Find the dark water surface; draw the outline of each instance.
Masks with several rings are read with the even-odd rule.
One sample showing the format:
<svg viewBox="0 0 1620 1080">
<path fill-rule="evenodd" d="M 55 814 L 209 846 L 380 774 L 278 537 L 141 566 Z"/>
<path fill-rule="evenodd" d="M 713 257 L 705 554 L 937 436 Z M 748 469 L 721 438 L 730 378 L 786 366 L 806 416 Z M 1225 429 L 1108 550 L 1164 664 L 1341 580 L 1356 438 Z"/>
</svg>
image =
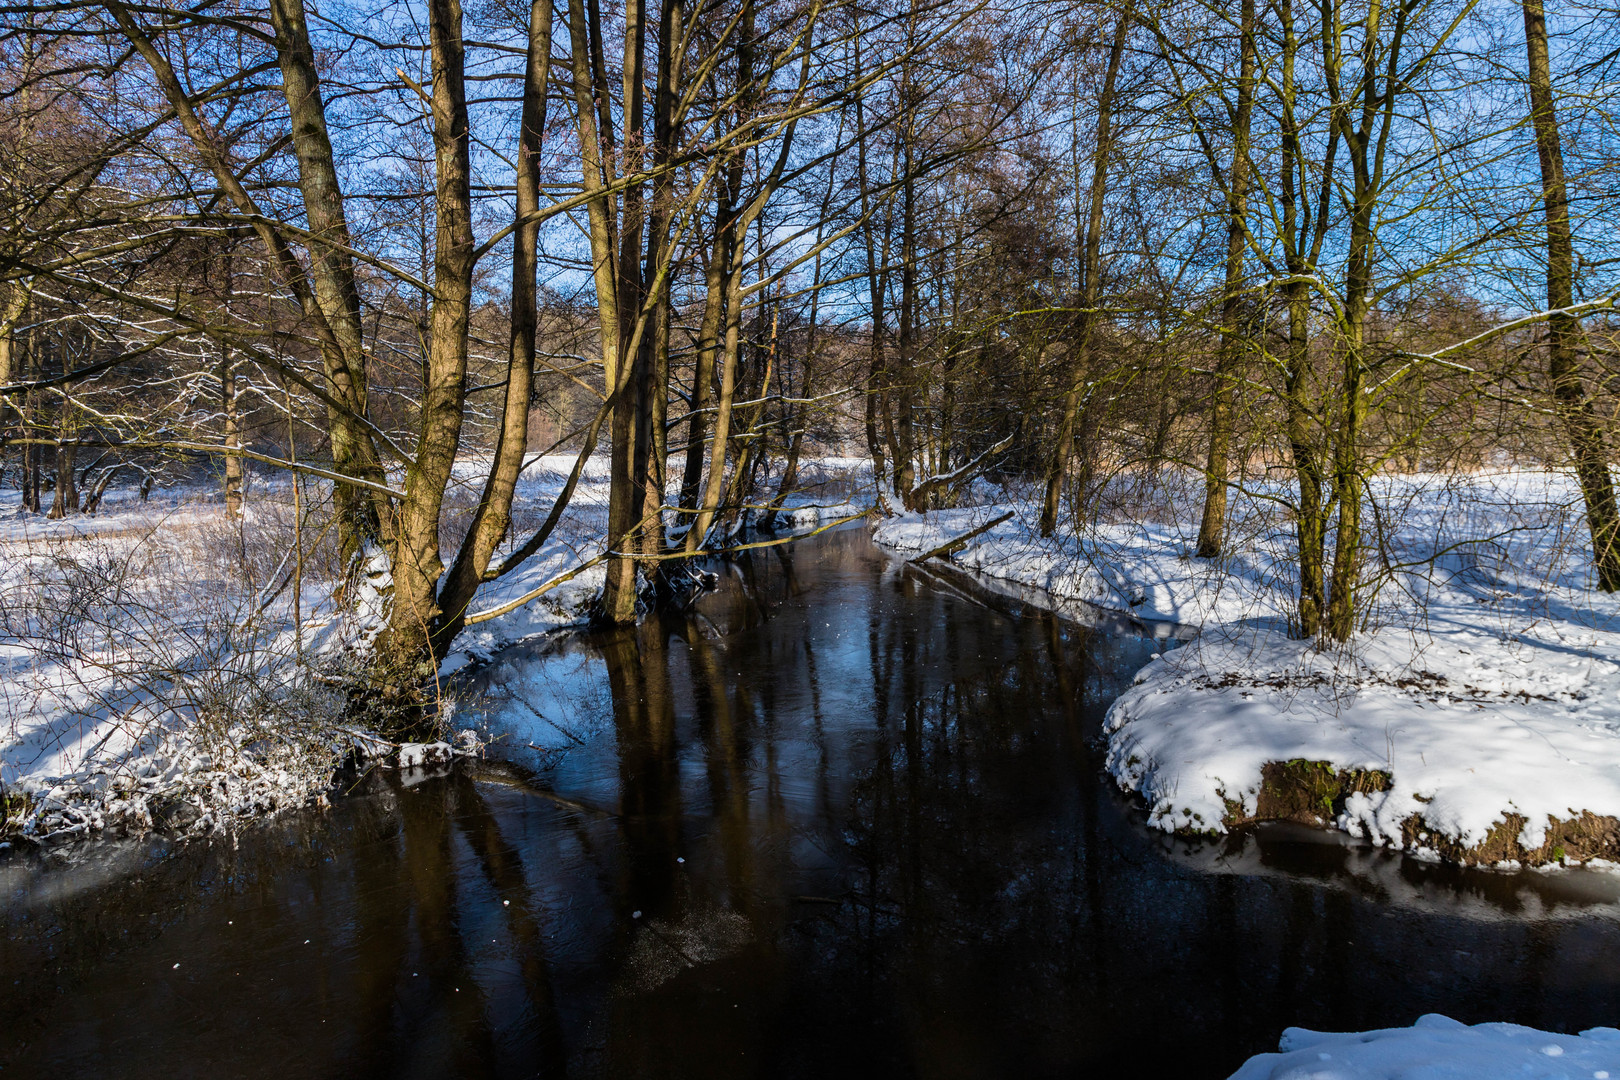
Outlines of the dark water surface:
<svg viewBox="0 0 1620 1080">
<path fill-rule="evenodd" d="M 43 865 L 17 857 L 0 864 L 0 1075 L 200 1077 L 714 1076 L 1224 1076 L 1292 1024 L 1336 1029 L 1408 1023 L 1426 1011 L 1569 1030 L 1620 1021 L 1620 884 L 1602 874 L 1514 875 L 1446 870 L 1303 831 L 1270 830 L 1216 845 L 1164 838 L 1101 771 L 1100 719 L 1115 692 L 1159 645 L 1063 622 L 885 560 L 860 530 L 840 530 L 736 564 L 692 620 L 668 620 L 622 634 L 514 648 L 483 671 L 460 718 L 498 732 L 511 763 L 434 778 L 379 777 L 327 813 L 302 815 L 210 843 L 101 845 Z"/>
</svg>

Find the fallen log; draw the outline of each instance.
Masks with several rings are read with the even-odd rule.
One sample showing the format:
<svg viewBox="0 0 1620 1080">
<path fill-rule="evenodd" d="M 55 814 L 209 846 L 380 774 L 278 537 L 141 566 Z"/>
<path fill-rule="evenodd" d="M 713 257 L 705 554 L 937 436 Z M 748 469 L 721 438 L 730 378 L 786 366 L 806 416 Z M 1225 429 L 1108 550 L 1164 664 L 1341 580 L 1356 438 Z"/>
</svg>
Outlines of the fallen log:
<svg viewBox="0 0 1620 1080">
<path fill-rule="evenodd" d="M 969 541 L 1014 517 L 1014 511 L 1008 511 L 1003 514 L 924 553 L 907 561 L 914 563 L 919 563 L 934 557 L 947 557 L 964 547 Z"/>
</svg>

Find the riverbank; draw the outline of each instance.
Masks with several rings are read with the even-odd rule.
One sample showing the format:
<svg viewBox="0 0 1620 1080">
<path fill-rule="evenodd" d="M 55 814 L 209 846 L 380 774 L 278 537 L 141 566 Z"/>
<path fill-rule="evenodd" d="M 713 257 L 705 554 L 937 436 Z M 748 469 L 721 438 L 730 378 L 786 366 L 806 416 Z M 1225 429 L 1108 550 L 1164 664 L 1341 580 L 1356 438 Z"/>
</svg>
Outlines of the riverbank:
<svg viewBox="0 0 1620 1080">
<path fill-rule="evenodd" d="M 1615 1022 L 1620 924 L 1609 874 L 1495 874 L 1404 860 L 1338 835 L 1280 827 L 1195 843 L 1144 829 L 1142 810 L 1105 775 L 1097 731 L 1107 704 L 1159 646 L 1045 617 L 900 568 L 857 527 L 739 554 L 690 608 L 619 631 L 541 638 L 503 652 L 468 678 L 458 720 L 487 734 L 511 768 L 452 769 L 439 778 L 379 772 L 323 812 L 290 813 L 207 843 L 84 843 L 35 859 L 0 859 L 1 1014 L 0 1065 L 8 1076 L 92 1074 L 114 1044 L 139 1075 L 205 1070 L 237 1076 L 285 1069 L 289 1045 L 301 1071 L 530 1076 L 539 1060 L 561 1072 L 702 1072 L 724 1059 L 773 1077 L 837 1075 L 840 1070 L 981 1075 L 1227 1076 L 1290 1027 L 1378 1031 L 1431 1012 L 1575 1031 Z M 210 1002 L 206 1025 L 174 1023 L 194 1001 Z"/>
<path fill-rule="evenodd" d="M 960 566 L 1075 600 L 1195 627 L 1197 639 L 1154 658 L 1108 712 L 1109 770 L 1122 787 L 1143 797 L 1155 827 L 1174 832 L 1220 833 L 1262 820 L 1288 820 L 1337 829 L 1422 856 L 1461 863 L 1505 866 L 1620 862 L 1620 600 L 1594 591 L 1574 486 L 1557 474 L 1516 471 L 1459 477 L 1379 477 L 1373 485 L 1374 519 L 1384 530 L 1372 557 L 1378 578 L 1365 629 L 1344 646 L 1324 651 L 1287 634 L 1295 586 L 1288 522 L 1264 492 L 1234 498 L 1227 557 L 1212 561 L 1193 559 L 1197 518 L 1171 505 L 1139 522 L 1101 525 L 1083 535 L 1042 539 L 1033 528 L 1038 508 L 1026 501 L 902 517 L 879 526 L 877 541 L 901 553 L 923 552 L 1011 508 L 1016 515 L 954 556 Z"/>
<path fill-rule="evenodd" d="M 200 835 L 242 821 L 324 802 L 338 763 L 353 755 L 388 757 L 396 747 L 355 726 L 347 711 L 347 689 L 381 618 L 380 603 L 341 611 L 334 598 L 341 575 L 330 536 L 309 513 L 330 495 L 321 484 L 305 484 L 296 502 L 289 480 L 251 476 L 240 521 L 228 520 L 216 487 L 181 487 L 140 498 L 134 490 L 109 492 L 100 513 L 52 520 L 19 511 L 17 492 L 0 493 L 0 837 L 45 843 L 154 829 Z M 587 463 L 568 509 L 545 544 L 512 573 L 479 589 L 468 626 L 435 677 L 449 731 L 456 727 L 451 683 L 458 672 L 519 641 L 583 623 L 603 583 L 600 565 L 567 577 L 602 553 L 609 485 L 608 462 L 603 457 Z M 511 549 L 544 520 L 575 462 L 572 455 L 552 455 L 529 463 L 514 497 Z M 789 497 L 778 522 L 798 528 L 850 511 L 849 503 L 798 494 Z M 802 462 L 801 483 L 842 482 L 863 463 L 830 457 Z M 476 502 L 483 466 L 461 461 L 448 499 L 469 511 Z"/>
</svg>

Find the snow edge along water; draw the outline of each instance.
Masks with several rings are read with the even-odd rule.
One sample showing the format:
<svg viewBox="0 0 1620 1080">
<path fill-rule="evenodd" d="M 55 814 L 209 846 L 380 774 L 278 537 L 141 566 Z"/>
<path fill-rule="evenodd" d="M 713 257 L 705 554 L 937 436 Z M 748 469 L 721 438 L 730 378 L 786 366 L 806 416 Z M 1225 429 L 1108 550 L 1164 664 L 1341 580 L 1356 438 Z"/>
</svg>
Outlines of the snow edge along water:
<svg viewBox="0 0 1620 1080">
<path fill-rule="evenodd" d="M 37 622 L 9 620 L 0 643 L 0 856 L 8 850 L 159 830 L 175 835 L 204 835 L 288 810 L 324 806 L 343 760 L 395 764 L 413 774 L 445 767 L 443 744 L 395 745 L 349 723 L 341 704 L 341 671 L 312 674 L 297 657 L 323 657 L 342 668 L 345 656 L 373 634 L 382 609 L 366 602 L 347 615 L 336 612 L 327 583 L 305 579 L 299 632 L 283 593 L 274 605 L 253 596 L 227 598 L 218 562 L 221 546 L 234 560 L 242 528 L 257 529 L 258 503 L 251 498 L 243 523 L 227 523 L 212 489 L 191 488 L 122 506 L 114 498 L 98 516 L 38 522 L 15 509 L 0 535 L 0 597 L 26 597 L 56 584 L 60 566 L 100 565 L 115 568 L 130 586 L 116 594 L 165 611 L 156 636 L 127 628 L 116 601 L 103 613 L 107 640 L 78 656 L 27 638 Z M 230 707 L 205 717 L 192 701 L 177 708 L 147 688 L 130 698 L 123 684 L 152 682 L 141 669 L 144 653 L 167 646 L 153 637 L 182 641 L 186 664 L 201 671 L 246 668 L 237 682 L 265 679 L 294 697 L 280 704 L 308 718 L 291 729 L 256 722 Z M 580 626 L 602 585 L 603 571 L 597 566 L 531 602 L 468 628 L 437 673 L 447 731 L 455 726 L 453 683 L 504 646 Z M 477 609 L 495 609 L 560 576 L 600 550 L 607 500 L 606 464 L 586 469 L 567 518 L 553 539 L 512 574 L 479 590 Z M 521 479 L 518 504 L 548 509 L 573 461 L 555 456 L 532 463 Z M 848 514 L 853 504 L 793 495 L 778 518 L 792 529 Z M 244 664 L 230 650 L 246 610 L 253 614 L 255 662 Z M 851 468 L 844 459 L 816 459 L 804 468 L 837 477 Z M 462 732 L 448 750 L 456 756 L 477 752 Z M 274 490 L 275 481 L 255 478 L 256 489 Z M 387 568 L 364 576 L 369 589 Z M 13 602 L 8 615 L 28 608 Z"/>
<path fill-rule="evenodd" d="M 1197 524 L 1175 519 L 1100 525 L 1081 536 L 1040 537 L 1033 526 L 1038 507 L 1019 501 L 895 517 L 877 526 L 876 542 L 901 555 L 925 552 L 1011 508 L 1016 516 L 955 554 L 955 565 L 1011 585 L 1048 607 L 1082 602 L 1127 613 L 1142 622 L 1182 623 L 1199 631 L 1189 645 L 1157 654 L 1106 714 L 1107 767 L 1121 787 L 1145 800 L 1153 826 L 1171 832 L 1217 834 L 1265 820 L 1288 820 L 1340 830 L 1426 859 L 1503 867 L 1620 863 L 1620 601 L 1592 591 L 1579 540 L 1578 496 L 1559 474 L 1512 471 L 1469 477 L 1379 477 L 1378 497 L 1397 508 L 1382 547 L 1410 568 L 1390 574 L 1368 607 L 1374 626 L 1331 651 L 1288 637 L 1292 582 L 1287 523 L 1236 500 L 1238 541 L 1220 562 L 1190 559 Z"/>
</svg>

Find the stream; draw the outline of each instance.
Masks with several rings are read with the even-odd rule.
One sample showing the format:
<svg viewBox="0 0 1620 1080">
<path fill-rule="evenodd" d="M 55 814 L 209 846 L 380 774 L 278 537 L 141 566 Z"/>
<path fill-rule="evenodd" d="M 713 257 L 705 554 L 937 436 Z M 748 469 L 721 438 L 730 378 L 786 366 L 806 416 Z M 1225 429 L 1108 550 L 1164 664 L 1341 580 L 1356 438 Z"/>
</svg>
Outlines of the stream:
<svg viewBox="0 0 1620 1080">
<path fill-rule="evenodd" d="M 0 1076 L 212 1077 L 849 1076 L 1225 1076 L 1292 1025 L 1338 1030 L 1409 1024 L 1426 1011 L 1568 1031 L 1620 1021 L 1620 876 L 1586 871 L 1512 874 L 1437 866 L 1301 827 L 1266 827 L 1214 842 L 1164 836 L 1104 772 L 1100 723 L 1110 701 L 1165 640 L 1126 624 L 1085 625 L 887 556 L 859 526 L 744 554 L 685 617 L 658 617 L 633 630 L 543 638 L 502 651 L 459 691 L 456 720 L 495 739 L 492 760 L 428 774 L 370 773 L 324 811 L 293 814 L 207 842 L 144 838 L 0 862 Z"/>
</svg>

